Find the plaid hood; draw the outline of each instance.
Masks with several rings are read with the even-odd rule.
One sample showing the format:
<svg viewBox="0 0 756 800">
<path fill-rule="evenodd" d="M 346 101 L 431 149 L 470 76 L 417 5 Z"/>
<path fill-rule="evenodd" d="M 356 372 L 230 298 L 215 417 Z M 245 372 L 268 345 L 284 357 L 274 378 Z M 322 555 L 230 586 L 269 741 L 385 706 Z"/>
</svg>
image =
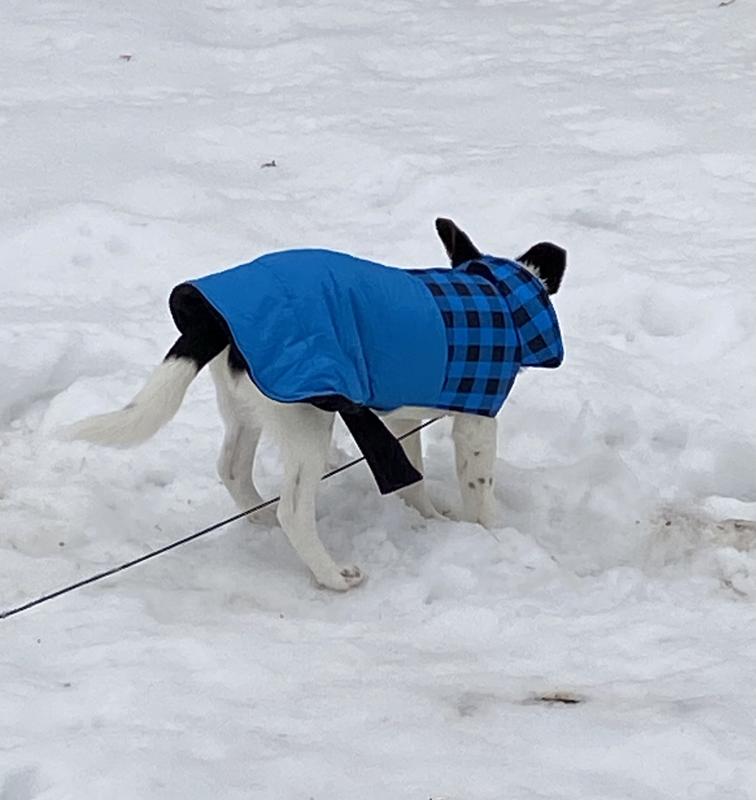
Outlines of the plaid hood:
<svg viewBox="0 0 756 800">
<path fill-rule="evenodd" d="M 484 256 L 483 263 L 490 269 L 497 287 L 507 304 L 517 331 L 521 350 L 520 357 L 522 366 L 552 368 L 559 366 L 564 358 L 563 344 L 556 314 L 548 295 L 541 281 L 533 275 L 519 263 L 491 256 Z"/>
<path fill-rule="evenodd" d="M 557 317 L 542 282 L 517 262 L 488 255 L 450 269 L 412 270 L 413 274 L 425 284 L 437 305 L 445 327 L 447 350 L 447 361 L 444 385 L 435 407 L 463 412 L 494 416 L 507 398 L 521 367 L 558 367 L 562 362 L 564 353 Z"/>
</svg>

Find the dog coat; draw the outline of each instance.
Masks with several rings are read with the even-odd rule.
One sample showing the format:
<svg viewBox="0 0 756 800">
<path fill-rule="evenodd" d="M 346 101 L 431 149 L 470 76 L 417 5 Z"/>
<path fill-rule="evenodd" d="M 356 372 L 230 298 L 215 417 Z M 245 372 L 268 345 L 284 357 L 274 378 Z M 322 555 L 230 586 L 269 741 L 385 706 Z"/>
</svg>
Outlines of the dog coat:
<svg viewBox="0 0 756 800">
<path fill-rule="evenodd" d="M 563 347 L 556 314 L 542 283 L 518 262 L 486 256 L 456 267 L 404 270 L 325 250 L 288 250 L 264 255 L 249 263 L 188 282 L 224 322 L 250 376 L 262 393 L 279 402 L 308 402 L 341 413 L 369 461 L 370 439 L 382 438 L 373 415 L 365 415 L 368 409 L 387 411 L 408 405 L 493 416 L 500 410 L 521 367 L 557 367 L 563 360 Z M 178 325 L 179 321 L 182 284 L 171 297 L 171 310 Z M 393 480 L 383 481 L 373 468 L 382 491 L 399 488 Z M 418 479 L 416 471 L 397 478 L 403 486 Z M 385 463 L 383 471 L 402 471 Z M 378 449 L 389 447 L 385 437 Z M 366 438 L 364 424 L 372 431 Z"/>
</svg>

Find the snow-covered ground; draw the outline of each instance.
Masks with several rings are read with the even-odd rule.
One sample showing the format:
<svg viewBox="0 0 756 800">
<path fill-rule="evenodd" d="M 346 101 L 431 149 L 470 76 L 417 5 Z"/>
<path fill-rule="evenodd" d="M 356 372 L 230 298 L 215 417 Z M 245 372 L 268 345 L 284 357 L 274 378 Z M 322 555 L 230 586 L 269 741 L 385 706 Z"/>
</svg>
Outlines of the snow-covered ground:
<svg viewBox="0 0 756 800">
<path fill-rule="evenodd" d="M 324 246 L 399 265 L 443 264 L 432 219 L 451 215 L 485 250 L 512 256 L 542 238 L 566 245 L 571 260 L 557 303 L 568 354 L 562 369 L 522 375 L 501 417 L 497 475 L 502 526 L 491 533 L 470 524 L 425 521 L 394 497 L 380 498 L 363 466 L 327 482 L 320 496 L 320 531 L 337 559 L 362 565 L 370 580 L 344 597 L 317 589 L 278 529 L 243 522 L 112 579 L 0 622 L 0 800 L 247 798 L 294 800 L 558 800 L 750 800 L 756 796 L 756 479 L 754 260 L 756 8 L 747 0 L 720 7 L 715 0 L 425 1 L 132 0 L 128 3 L 3 0 L 0 10 L 0 606 L 4 608 L 130 558 L 234 512 L 213 468 L 221 434 L 210 380 L 201 375 L 176 420 L 144 448 L 111 452 L 51 438 L 56 425 L 127 401 L 175 338 L 165 301 L 173 284 L 279 247 Z M 449 425 L 443 421 L 426 436 L 430 492 L 440 500 L 454 487 Z M 280 467 L 274 448 L 264 445 L 257 478 L 267 494 L 275 493 Z M 355 452 L 340 428 L 333 463 Z M 559 693 L 580 703 L 540 702 Z"/>
</svg>

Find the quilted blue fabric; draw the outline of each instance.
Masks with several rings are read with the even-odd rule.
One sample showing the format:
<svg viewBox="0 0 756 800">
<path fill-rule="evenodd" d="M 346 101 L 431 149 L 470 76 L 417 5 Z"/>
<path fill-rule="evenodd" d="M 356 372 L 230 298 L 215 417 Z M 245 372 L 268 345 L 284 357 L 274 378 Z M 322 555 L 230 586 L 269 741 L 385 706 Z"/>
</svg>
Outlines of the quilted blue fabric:
<svg viewBox="0 0 756 800">
<path fill-rule="evenodd" d="M 274 401 L 291 402 L 336 397 L 380 411 L 409 405 L 461 411 L 492 416 L 500 409 L 521 366 L 557 367 L 564 357 L 557 317 L 542 284 L 517 262 L 486 256 L 455 268 L 404 270 L 325 250 L 290 250 L 265 255 L 249 263 L 190 282 L 223 317 L 257 387 Z"/>
</svg>

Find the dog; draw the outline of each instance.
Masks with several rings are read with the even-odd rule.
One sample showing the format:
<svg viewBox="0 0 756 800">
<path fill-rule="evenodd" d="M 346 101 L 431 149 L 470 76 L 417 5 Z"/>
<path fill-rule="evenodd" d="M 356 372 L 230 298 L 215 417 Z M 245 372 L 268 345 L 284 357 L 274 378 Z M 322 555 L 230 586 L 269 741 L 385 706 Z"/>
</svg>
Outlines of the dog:
<svg viewBox="0 0 756 800">
<path fill-rule="evenodd" d="M 382 492 L 396 491 L 425 518 L 441 518 L 421 480 L 423 464 L 420 434 L 407 437 L 402 448 L 396 439 L 431 417 L 452 414 L 456 465 L 465 519 L 490 528 L 495 524 L 494 469 L 496 454 L 496 414 L 512 386 L 516 372 L 524 366 L 558 367 L 563 355 L 558 323 L 549 299 L 559 289 L 566 266 L 566 251 L 550 242 L 538 243 L 513 261 L 483 255 L 451 219 L 438 218 L 435 224 L 452 268 L 406 270 L 367 262 L 331 251 L 299 250 L 266 255 L 246 265 L 177 286 L 171 294 L 170 307 L 181 335 L 139 393 L 121 410 L 84 419 L 68 427 L 66 436 L 108 446 L 130 447 L 149 439 L 176 414 L 191 382 L 208 363 L 226 432 L 217 465 L 220 478 L 239 509 L 245 510 L 263 502 L 251 474 L 262 429 L 270 430 L 282 453 L 284 476 L 276 516 L 291 545 L 322 587 L 346 592 L 362 582 L 366 574 L 357 566 L 337 564 L 325 549 L 316 529 L 316 493 L 326 462 L 336 412 L 340 413 L 367 459 Z"/>
</svg>

